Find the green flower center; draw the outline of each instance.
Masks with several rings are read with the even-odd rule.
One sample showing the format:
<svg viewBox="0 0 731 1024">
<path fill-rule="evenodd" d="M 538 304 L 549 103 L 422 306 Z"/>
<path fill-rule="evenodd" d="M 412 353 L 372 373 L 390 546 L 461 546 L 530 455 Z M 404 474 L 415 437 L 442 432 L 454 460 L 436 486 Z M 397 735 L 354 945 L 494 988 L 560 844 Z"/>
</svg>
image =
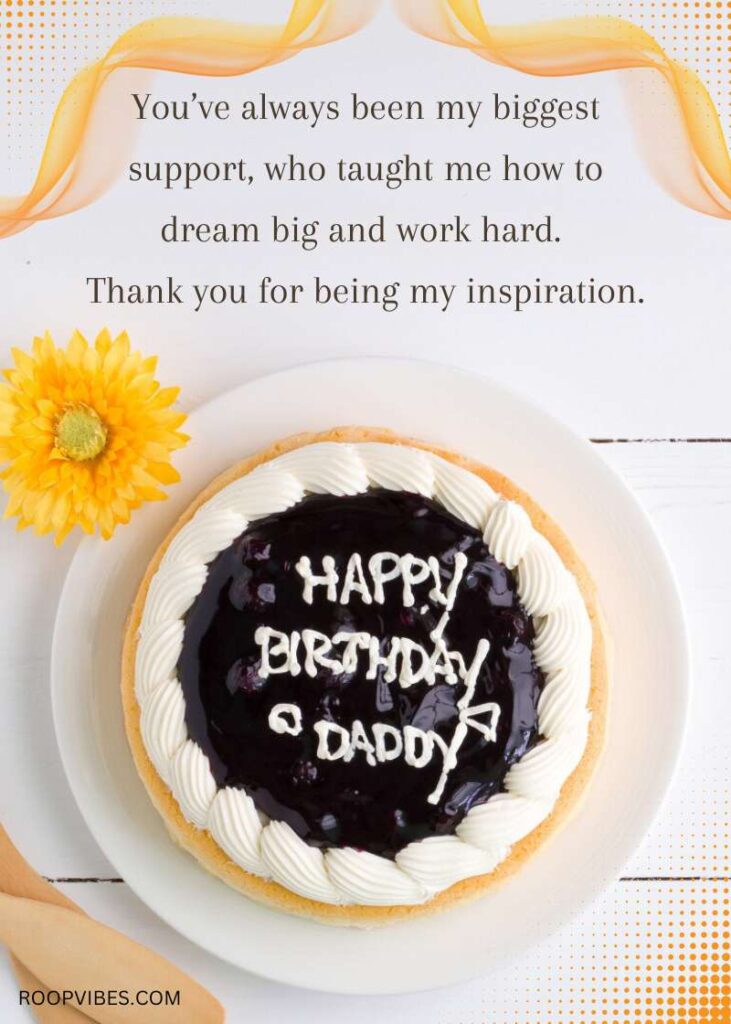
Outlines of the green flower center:
<svg viewBox="0 0 731 1024">
<path fill-rule="evenodd" d="M 82 404 L 67 407 L 56 424 L 55 435 L 57 449 L 65 458 L 75 461 L 87 461 L 95 458 L 103 452 L 107 444 L 108 430 L 95 410 Z"/>
</svg>

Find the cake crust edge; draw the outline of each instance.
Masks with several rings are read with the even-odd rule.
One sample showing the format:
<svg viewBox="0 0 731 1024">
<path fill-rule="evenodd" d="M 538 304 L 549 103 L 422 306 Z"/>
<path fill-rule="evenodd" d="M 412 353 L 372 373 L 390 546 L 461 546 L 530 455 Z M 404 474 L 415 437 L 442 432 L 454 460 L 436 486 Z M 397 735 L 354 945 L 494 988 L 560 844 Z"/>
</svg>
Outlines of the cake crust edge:
<svg viewBox="0 0 731 1024">
<path fill-rule="evenodd" d="M 566 823 L 578 807 L 603 748 L 606 730 L 609 671 L 607 641 L 594 583 L 564 532 L 528 494 L 499 472 L 452 451 L 381 428 L 346 426 L 319 432 L 305 432 L 290 436 L 247 458 L 213 479 L 185 510 L 156 551 L 141 582 L 126 623 L 121 670 L 121 692 L 126 734 L 137 770 L 156 809 L 160 813 L 173 840 L 201 863 L 209 872 L 248 897 L 282 911 L 308 917 L 327 924 L 371 927 L 432 914 L 478 898 L 514 874 L 529 857 Z M 151 762 L 141 737 L 140 712 L 134 689 L 137 635 L 149 585 L 170 542 L 201 506 L 222 489 L 260 465 L 298 447 L 321 442 L 355 443 L 376 442 L 403 445 L 428 451 L 466 469 L 487 482 L 498 494 L 523 506 L 534 526 L 555 548 L 567 569 L 575 576 L 590 617 L 592 629 L 591 687 L 587 704 L 591 714 L 587 744 L 580 763 L 564 783 L 551 814 L 513 848 L 508 856 L 491 873 L 466 879 L 441 892 L 424 904 L 401 906 L 333 905 L 304 898 L 273 881 L 256 876 L 232 862 L 207 831 L 200 830 L 185 819 L 172 793 Z"/>
</svg>

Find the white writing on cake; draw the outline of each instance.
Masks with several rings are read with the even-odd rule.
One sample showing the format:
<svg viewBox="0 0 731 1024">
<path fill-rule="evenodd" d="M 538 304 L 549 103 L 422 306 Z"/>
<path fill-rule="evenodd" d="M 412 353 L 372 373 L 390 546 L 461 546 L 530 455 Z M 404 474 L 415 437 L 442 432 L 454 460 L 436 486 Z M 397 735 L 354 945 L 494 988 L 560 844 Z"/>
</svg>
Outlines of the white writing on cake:
<svg viewBox="0 0 731 1024">
<path fill-rule="evenodd" d="M 415 604 L 414 588 L 431 579 L 433 586 L 429 593 L 429 599 L 451 610 L 467 561 L 466 556 L 460 552 L 455 557 L 455 574 L 445 594 L 442 587 L 439 561 L 433 556 L 423 559 L 408 553 L 402 556 L 389 552 L 375 553 L 367 562 L 367 574 L 360 553 L 353 553 L 348 560 L 339 595 L 337 590 L 341 582 L 333 556 L 325 555 L 322 560 L 322 574 L 315 574 L 308 556 L 302 556 L 294 567 L 304 580 L 303 600 L 308 604 L 312 604 L 315 587 L 321 586 L 325 588 L 327 601 L 350 604 L 351 595 L 357 594 L 365 604 L 385 602 L 385 584 L 398 579 L 401 583 L 401 599 L 404 607 L 411 607 Z"/>
<path fill-rule="evenodd" d="M 316 755 L 320 760 L 351 762 L 358 752 L 363 753 L 368 764 L 372 766 L 390 761 L 402 756 L 409 766 L 420 768 L 430 763 L 436 748 L 445 761 L 449 755 L 450 744 L 436 732 L 423 730 L 409 724 L 401 729 L 387 723 L 376 723 L 369 728 L 357 719 L 349 728 L 328 720 L 320 720 L 313 726 L 318 739 Z M 300 735 L 303 730 L 301 710 L 296 704 L 276 704 L 270 712 L 268 722 L 273 731 L 279 734 Z M 470 709 L 465 718 L 470 718 L 470 714 L 487 714 L 489 721 L 481 722 L 470 719 L 472 725 L 481 730 L 487 739 L 495 742 L 500 709 L 498 705 L 492 703 L 486 713 L 483 706 Z"/>
<path fill-rule="evenodd" d="M 407 725 L 400 729 L 387 723 L 374 723 L 369 729 L 358 719 L 349 727 L 324 719 L 313 724 L 317 739 L 316 757 L 324 761 L 351 760 L 360 753 L 371 767 L 401 757 L 412 767 L 423 768 L 436 756 L 442 759 L 442 772 L 428 800 L 435 805 L 441 797 L 449 774 L 456 766 L 458 752 L 470 728 L 480 731 L 488 742 L 496 742 L 500 708 L 494 701 L 472 705 L 478 676 L 489 651 L 489 640 L 481 638 L 469 663 L 461 652 L 449 650 L 444 635 L 468 561 L 463 552 L 456 553 L 452 579 L 444 589 L 438 559 L 381 552 L 370 557 L 365 568 L 360 554 L 353 552 L 341 577 L 332 556 L 324 555 L 319 573 L 315 571 L 309 558 L 302 555 L 295 568 L 304 581 L 303 601 L 311 606 L 318 587 L 327 601 L 348 604 L 355 594 L 364 604 L 385 603 L 386 585 L 398 580 L 403 607 L 413 607 L 416 602 L 415 588 L 431 582 L 427 600 L 443 610 L 439 621 L 430 634 L 428 646 L 399 635 L 388 639 L 362 631 L 339 631 L 330 637 L 309 627 L 287 633 L 268 626 L 257 627 L 254 639 L 260 649 L 260 677 L 281 674 L 315 676 L 321 668 L 336 675 L 364 670 L 366 680 L 375 680 L 382 671 L 384 682 L 397 682 L 404 690 L 420 682 L 433 687 L 438 681 L 465 688 L 457 705 L 458 721 L 450 742 L 436 732 Z M 268 716 L 269 727 L 277 734 L 299 735 L 303 729 L 301 709 L 295 704 L 276 704 Z"/>
</svg>

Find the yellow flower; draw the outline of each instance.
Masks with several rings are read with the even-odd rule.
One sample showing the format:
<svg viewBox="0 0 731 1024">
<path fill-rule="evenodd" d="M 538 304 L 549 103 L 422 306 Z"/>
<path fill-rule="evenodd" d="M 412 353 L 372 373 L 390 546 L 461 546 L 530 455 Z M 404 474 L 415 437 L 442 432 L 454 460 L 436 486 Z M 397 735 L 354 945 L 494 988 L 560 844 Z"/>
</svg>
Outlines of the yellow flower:
<svg viewBox="0 0 731 1024">
<path fill-rule="evenodd" d="M 161 388 L 154 376 L 157 360 L 131 351 L 126 332 L 114 339 L 104 329 L 92 345 L 76 331 L 65 350 L 56 347 L 50 335 L 34 339 L 32 355 L 14 348 L 15 367 L 4 372 L 7 384 L 0 384 L 0 463 L 6 464 L 0 476 L 9 495 L 4 518 L 19 516 L 18 529 L 33 526 L 38 534 L 54 533 L 58 545 L 77 524 L 87 534 L 97 529 L 105 539 L 111 537 L 117 524 L 128 522 L 131 512 L 145 501 L 166 498 L 161 486 L 177 482 L 180 476 L 170 463 L 171 451 L 182 447 L 189 438 L 178 431 L 186 416 L 172 407 L 178 396 L 178 388 Z"/>
</svg>

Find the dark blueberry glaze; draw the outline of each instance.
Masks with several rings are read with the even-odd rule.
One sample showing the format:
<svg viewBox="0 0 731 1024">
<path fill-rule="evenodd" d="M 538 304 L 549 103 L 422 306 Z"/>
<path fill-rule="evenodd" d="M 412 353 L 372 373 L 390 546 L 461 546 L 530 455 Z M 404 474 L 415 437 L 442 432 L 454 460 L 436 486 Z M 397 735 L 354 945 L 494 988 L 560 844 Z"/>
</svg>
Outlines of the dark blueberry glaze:
<svg viewBox="0 0 731 1024">
<path fill-rule="evenodd" d="M 204 588 L 186 617 L 183 647 L 178 669 L 186 703 L 186 723 L 190 735 L 208 756 L 217 784 L 244 787 L 263 813 L 286 822 L 305 840 L 319 846 L 351 846 L 391 857 L 414 839 L 453 833 L 466 811 L 498 792 L 508 769 L 537 739 L 537 703 L 544 680 L 532 656 L 533 624 L 519 600 L 514 575 L 490 554 L 480 534 L 434 502 L 414 494 L 376 489 L 354 497 L 309 496 L 292 509 L 257 521 L 212 563 Z M 363 653 L 356 672 L 337 675 L 321 668 L 317 676 L 278 674 L 262 679 L 255 630 L 263 624 L 288 633 L 310 627 L 331 636 L 338 631 L 365 631 L 389 641 L 394 636 L 407 637 L 431 649 L 430 637 L 442 610 L 427 598 L 429 582 L 416 589 L 416 605 L 404 609 L 400 581 L 385 583 L 385 603 L 367 605 L 354 593 L 346 606 L 326 600 L 325 587 L 316 587 L 312 606 L 302 601 L 303 582 L 294 565 L 305 554 L 319 572 L 324 554 L 333 555 L 342 580 L 349 556 L 358 551 L 365 566 L 370 555 L 383 551 L 438 558 L 445 591 L 452 577 L 456 552 L 463 552 L 469 560 L 444 637 L 450 650 L 460 651 L 469 664 L 481 636 L 490 640 L 490 650 L 480 672 L 473 702 L 497 701 L 501 709 L 496 742 L 489 742 L 479 731 L 470 728 L 437 806 L 426 801 L 438 781 L 443 760 L 437 752 L 425 768 L 409 767 L 402 758 L 371 766 L 360 751 L 350 762 L 318 760 L 314 722 L 326 718 L 348 728 L 359 718 L 369 731 L 375 721 L 436 731 L 449 742 L 457 721 L 461 685 L 418 683 L 407 689 L 384 680 L 382 668 L 375 680 L 366 680 L 367 654 Z M 298 736 L 276 734 L 269 728 L 268 713 L 276 703 L 295 703 L 302 708 L 304 729 Z"/>
</svg>

